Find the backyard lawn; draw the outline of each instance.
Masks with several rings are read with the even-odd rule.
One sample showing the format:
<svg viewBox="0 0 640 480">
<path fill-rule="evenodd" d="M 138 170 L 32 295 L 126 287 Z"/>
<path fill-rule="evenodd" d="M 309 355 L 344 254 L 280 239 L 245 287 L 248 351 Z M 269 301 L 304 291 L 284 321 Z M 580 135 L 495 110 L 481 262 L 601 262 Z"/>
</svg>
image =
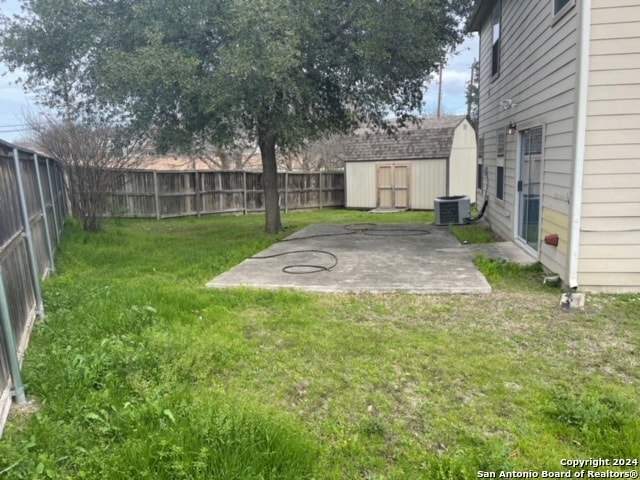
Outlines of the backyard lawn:
<svg viewBox="0 0 640 480">
<path fill-rule="evenodd" d="M 595 468 L 562 466 L 562 459 L 639 459 L 640 455 L 640 295 L 588 295 L 584 311 L 560 309 L 561 290 L 542 285 L 542 272 L 536 267 L 522 268 L 480 257 L 477 262 L 495 290 L 491 295 L 324 294 L 243 289 L 207 290 L 204 285 L 212 278 L 294 231 L 314 223 L 401 222 L 432 221 L 431 213 L 407 213 L 375 216 L 354 211 L 328 210 L 284 215 L 287 232 L 276 237 L 265 235 L 263 216 L 227 216 L 156 221 L 138 220 L 108 221 L 102 234 L 85 234 L 75 222 L 68 222 L 57 255 L 58 275 L 44 282 L 46 319 L 35 326 L 22 370 L 31 405 L 13 409 L 0 444 L 0 478 L 133 479 L 465 479 L 503 472 L 578 472 Z M 640 469 L 633 464 L 600 468 L 629 474 Z"/>
</svg>

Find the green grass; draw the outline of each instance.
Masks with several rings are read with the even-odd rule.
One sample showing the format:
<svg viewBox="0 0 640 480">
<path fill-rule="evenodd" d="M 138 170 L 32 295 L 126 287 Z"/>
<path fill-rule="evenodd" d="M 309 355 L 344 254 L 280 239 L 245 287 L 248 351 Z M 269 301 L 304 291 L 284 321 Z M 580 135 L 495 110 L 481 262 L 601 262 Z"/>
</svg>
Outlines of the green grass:
<svg viewBox="0 0 640 480">
<path fill-rule="evenodd" d="M 204 283 L 292 231 L 313 223 L 431 222 L 432 214 L 410 213 L 374 216 L 358 212 L 335 210 L 285 215 L 286 233 L 273 238 L 264 234 L 262 216 L 107 222 L 104 232 L 90 236 L 69 222 L 58 252 L 58 275 L 43 284 L 47 319 L 35 326 L 23 369 L 31 408 L 13 410 L 0 445 L 0 478 L 299 479 L 456 479 L 477 478 L 477 471 L 518 470 L 564 470 L 560 458 L 639 457 L 640 417 L 638 394 L 640 327 L 637 314 L 639 295 L 589 295 L 584 311 L 559 309 L 560 290 L 542 287 L 539 267 L 524 268 L 479 257 L 477 263 L 495 289 L 491 296 L 368 294 L 337 295 L 247 289 L 207 290 Z"/>
<path fill-rule="evenodd" d="M 556 292 L 559 298 L 560 294 L 555 285 L 549 286 L 543 283 L 546 274 L 541 264 L 539 263 L 523 266 L 516 263 L 504 260 L 496 260 L 488 258 L 484 254 L 479 253 L 474 260 L 476 266 L 494 288 L 505 291 L 522 291 L 524 286 L 529 291 L 537 291 Z"/>
<path fill-rule="evenodd" d="M 500 239 L 488 226 L 482 225 L 468 224 L 470 225 L 450 225 L 449 229 L 460 242 L 461 243 L 475 244 L 490 243 L 500 241 Z"/>
</svg>

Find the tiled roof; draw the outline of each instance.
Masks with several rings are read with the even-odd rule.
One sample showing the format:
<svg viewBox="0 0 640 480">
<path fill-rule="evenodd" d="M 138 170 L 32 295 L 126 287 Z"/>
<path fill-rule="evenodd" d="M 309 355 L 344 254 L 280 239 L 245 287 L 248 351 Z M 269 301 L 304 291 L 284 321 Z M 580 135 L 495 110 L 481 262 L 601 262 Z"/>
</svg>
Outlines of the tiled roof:
<svg viewBox="0 0 640 480">
<path fill-rule="evenodd" d="M 403 128 L 394 136 L 383 133 L 360 133 L 344 139 L 344 158 L 346 162 L 351 162 L 429 159 L 440 159 L 449 158 L 455 130 L 465 118 L 464 116 L 445 117 L 424 119 L 418 124 Z"/>
</svg>

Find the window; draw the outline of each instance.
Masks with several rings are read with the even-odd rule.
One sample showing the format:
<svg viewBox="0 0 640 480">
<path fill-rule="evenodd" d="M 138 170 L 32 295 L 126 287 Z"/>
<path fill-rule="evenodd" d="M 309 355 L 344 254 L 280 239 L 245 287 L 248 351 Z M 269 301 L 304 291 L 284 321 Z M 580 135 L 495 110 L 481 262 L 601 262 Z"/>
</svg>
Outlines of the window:
<svg viewBox="0 0 640 480">
<path fill-rule="evenodd" d="M 478 139 L 478 154 L 477 173 L 476 171 L 477 179 L 477 190 L 482 190 L 483 186 L 483 167 L 484 147 L 484 135 Z"/>
<path fill-rule="evenodd" d="M 503 157 L 505 156 L 506 144 L 506 137 L 505 132 L 501 131 L 497 133 L 497 157 Z"/>
<path fill-rule="evenodd" d="M 537 128 L 529 130 L 529 136 L 528 141 L 525 142 L 524 147 L 524 155 L 538 155 L 542 153 L 542 128 Z"/>
<path fill-rule="evenodd" d="M 503 129 L 499 129 L 496 134 L 496 184 L 496 199 L 504 200 L 504 168 L 506 152 L 506 131 Z"/>
<path fill-rule="evenodd" d="M 501 0 L 499 0 L 494 7 L 492 14 L 492 77 L 497 76 L 499 72 L 500 60 L 500 37 L 501 7 Z"/>
<path fill-rule="evenodd" d="M 554 4 L 554 15 L 556 15 L 561 12 L 564 8 L 572 2 L 571 0 L 553 0 Z"/>
<path fill-rule="evenodd" d="M 576 0 L 552 0 L 553 10 L 553 14 L 552 25 L 558 21 L 565 16 L 566 13 L 572 9 L 576 2 Z"/>
<path fill-rule="evenodd" d="M 497 166 L 496 177 L 496 198 L 504 201 L 504 166 Z"/>
</svg>

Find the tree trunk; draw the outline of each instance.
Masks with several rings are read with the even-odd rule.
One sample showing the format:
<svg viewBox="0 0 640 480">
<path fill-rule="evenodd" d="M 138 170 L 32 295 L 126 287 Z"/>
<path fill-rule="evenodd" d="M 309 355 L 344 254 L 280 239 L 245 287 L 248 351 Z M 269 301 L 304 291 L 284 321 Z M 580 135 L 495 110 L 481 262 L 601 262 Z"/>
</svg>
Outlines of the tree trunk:
<svg viewBox="0 0 640 480">
<path fill-rule="evenodd" d="M 263 172 L 263 184 L 265 204 L 265 231 L 271 234 L 275 234 L 284 230 L 281 223 L 280 214 L 278 189 L 277 178 L 277 168 L 275 148 L 275 140 L 267 138 L 259 138 L 259 145 L 261 153 Z"/>
</svg>

